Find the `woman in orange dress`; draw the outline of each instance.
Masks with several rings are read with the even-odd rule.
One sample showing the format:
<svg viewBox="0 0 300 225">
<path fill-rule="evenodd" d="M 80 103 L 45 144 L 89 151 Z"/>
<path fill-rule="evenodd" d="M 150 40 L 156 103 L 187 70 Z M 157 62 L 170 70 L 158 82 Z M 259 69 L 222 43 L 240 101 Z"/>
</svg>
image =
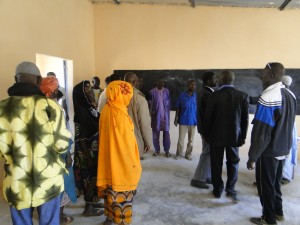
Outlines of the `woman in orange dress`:
<svg viewBox="0 0 300 225">
<path fill-rule="evenodd" d="M 133 94 L 133 90 L 131 85 L 124 81 L 113 81 L 107 86 L 106 90 L 107 102 L 100 116 L 99 130 L 100 134 L 100 142 L 98 163 L 97 184 L 99 193 L 104 199 L 106 221 L 102 224 L 107 225 L 115 224 L 122 225 L 132 224 L 132 206 L 133 194 L 137 187 L 142 171 L 139 157 L 139 153 L 134 133 L 134 127 L 132 121 L 127 112 L 127 107 Z"/>
</svg>

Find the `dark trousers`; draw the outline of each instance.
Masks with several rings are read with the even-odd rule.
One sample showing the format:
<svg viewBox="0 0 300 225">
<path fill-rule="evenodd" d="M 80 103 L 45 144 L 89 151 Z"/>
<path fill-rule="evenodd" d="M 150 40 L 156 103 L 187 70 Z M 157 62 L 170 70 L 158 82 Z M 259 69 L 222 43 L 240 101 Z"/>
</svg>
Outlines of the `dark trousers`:
<svg viewBox="0 0 300 225">
<path fill-rule="evenodd" d="M 276 224 L 276 215 L 283 216 L 281 186 L 280 182 L 282 177 L 283 160 L 278 160 L 273 157 L 260 157 L 256 163 L 256 179 L 258 192 L 260 199 L 261 204 L 263 208 L 263 216 L 267 223 L 272 224 Z"/>
<path fill-rule="evenodd" d="M 224 154 L 224 148 L 226 152 L 227 179 L 226 186 L 226 192 L 230 195 L 234 195 L 236 194 L 235 187 L 235 183 L 237 182 L 238 176 L 238 167 L 240 159 L 239 156 L 238 148 L 236 147 L 222 147 L 210 146 L 210 152 L 211 168 L 212 182 L 214 190 L 213 191 L 214 193 L 221 194 L 224 188 L 224 184 L 222 178 L 222 170 Z"/>
</svg>

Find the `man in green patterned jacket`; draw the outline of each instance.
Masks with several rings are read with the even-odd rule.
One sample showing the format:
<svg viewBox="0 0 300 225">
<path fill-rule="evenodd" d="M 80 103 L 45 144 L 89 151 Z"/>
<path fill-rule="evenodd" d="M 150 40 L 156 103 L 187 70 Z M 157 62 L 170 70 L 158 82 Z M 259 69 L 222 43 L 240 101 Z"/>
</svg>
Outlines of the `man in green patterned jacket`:
<svg viewBox="0 0 300 225">
<path fill-rule="evenodd" d="M 0 101 L 0 156 L 5 157 L 5 177 L 3 183 L 3 193 L 10 206 L 12 221 L 14 225 L 27 225 L 32 224 L 32 211 L 36 206 L 39 214 L 39 225 L 44 224 L 59 225 L 60 195 L 64 188 L 63 175 L 65 172 L 65 166 L 59 155 L 66 151 L 71 134 L 66 128 L 63 112 L 59 105 L 54 101 L 45 97 L 39 89 L 39 85 L 41 81 L 41 75 L 39 70 L 36 65 L 30 62 L 24 62 L 17 65 L 15 78 L 16 83 L 7 90 L 10 97 Z"/>
</svg>

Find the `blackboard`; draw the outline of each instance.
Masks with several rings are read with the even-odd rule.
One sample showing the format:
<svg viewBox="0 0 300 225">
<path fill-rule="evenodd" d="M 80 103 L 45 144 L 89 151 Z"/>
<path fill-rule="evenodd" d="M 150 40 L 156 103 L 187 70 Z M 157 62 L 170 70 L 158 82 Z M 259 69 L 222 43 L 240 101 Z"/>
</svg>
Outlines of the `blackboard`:
<svg viewBox="0 0 300 225">
<path fill-rule="evenodd" d="M 210 71 L 215 72 L 216 74 L 220 73 L 224 69 L 212 69 L 210 70 L 115 70 L 114 73 L 119 75 L 123 78 L 125 73 L 131 71 L 137 74 L 138 76 L 143 78 L 143 86 L 141 90 L 145 95 L 148 99 L 149 92 L 152 88 L 156 87 L 156 83 L 157 79 L 162 78 L 165 80 L 165 87 L 169 89 L 171 98 L 171 110 L 175 110 L 175 107 L 174 107 L 176 100 L 180 93 L 187 90 L 187 83 L 189 79 L 194 79 L 196 83 L 196 88 L 198 92 L 202 87 L 202 77 L 205 72 Z M 263 90 L 261 79 L 262 73 L 262 69 L 226 69 L 235 72 L 235 77 L 234 86 L 238 89 L 245 92 L 250 96 L 259 96 Z M 297 106 L 297 114 L 300 115 L 300 69 L 286 69 L 286 74 L 292 77 L 293 81 L 291 86 L 291 90 L 297 98 L 298 105 Z M 254 113 L 256 109 L 256 105 L 250 105 L 249 112 Z"/>
</svg>

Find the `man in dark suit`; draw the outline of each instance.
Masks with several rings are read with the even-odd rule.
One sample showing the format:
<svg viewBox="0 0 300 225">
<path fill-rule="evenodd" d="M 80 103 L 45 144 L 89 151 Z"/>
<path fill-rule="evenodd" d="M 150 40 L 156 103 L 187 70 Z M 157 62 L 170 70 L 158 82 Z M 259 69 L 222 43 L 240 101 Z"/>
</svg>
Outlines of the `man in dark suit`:
<svg viewBox="0 0 300 225">
<path fill-rule="evenodd" d="M 211 169 L 212 175 L 213 193 L 216 198 L 220 198 L 224 188 L 224 184 L 222 178 L 222 169 L 224 153 L 224 148 L 226 152 L 227 178 L 225 189 L 227 193 L 227 197 L 231 198 L 234 202 L 238 202 L 237 194 L 235 190 L 235 185 L 238 178 L 238 165 L 240 160 L 239 155 L 239 147 L 243 145 L 245 142 L 248 126 L 248 110 L 249 106 L 247 94 L 234 88 L 233 83 L 235 76 L 232 71 L 222 71 L 218 79 L 219 89 L 212 94 L 206 109 L 205 112 L 204 126 L 207 128 L 204 132 L 204 136 L 210 144 Z"/>
<path fill-rule="evenodd" d="M 191 186 L 195 187 L 200 188 L 208 189 L 210 187 L 206 184 L 211 182 L 211 176 L 210 153 L 210 148 L 209 144 L 203 137 L 205 127 L 203 126 L 205 118 L 204 113 L 209 97 L 214 91 L 213 87 L 217 86 L 216 85 L 216 75 L 212 72 L 209 71 L 204 74 L 202 79 L 203 81 L 203 86 L 200 91 L 198 96 L 197 111 L 197 124 L 198 132 L 201 136 L 202 140 L 202 152 L 200 156 L 199 162 L 195 171 L 195 173 L 191 181 Z"/>
</svg>

